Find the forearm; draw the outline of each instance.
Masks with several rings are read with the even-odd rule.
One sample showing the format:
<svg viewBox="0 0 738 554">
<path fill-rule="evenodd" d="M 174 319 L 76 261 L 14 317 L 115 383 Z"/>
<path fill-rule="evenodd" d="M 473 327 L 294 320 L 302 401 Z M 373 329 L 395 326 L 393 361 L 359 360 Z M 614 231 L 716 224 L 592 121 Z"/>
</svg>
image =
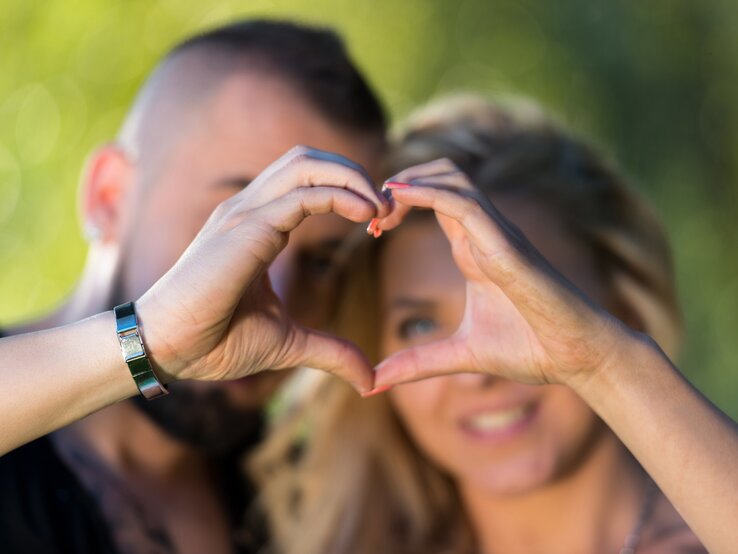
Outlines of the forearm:
<svg viewBox="0 0 738 554">
<path fill-rule="evenodd" d="M 135 384 L 122 357 L 115 330 L 115 320 L 111 311 L 63 327 L 11 337 L 0 340 L 0 419 L 2 426 L 0 437 L 0 456 L 27 442 L 79 419 L 93 412 L 137 393 Z"/>
<path fill-rule="evenodd" d="M 738 427 L 686 381 L 664 354 L 649 342 L 633 340 L 619 362 L 606 371 L 601 371 L 573 387 L 610 427 L 645 468 L 711 553 L 732 552 L 738 540 Z"/>
</svg>

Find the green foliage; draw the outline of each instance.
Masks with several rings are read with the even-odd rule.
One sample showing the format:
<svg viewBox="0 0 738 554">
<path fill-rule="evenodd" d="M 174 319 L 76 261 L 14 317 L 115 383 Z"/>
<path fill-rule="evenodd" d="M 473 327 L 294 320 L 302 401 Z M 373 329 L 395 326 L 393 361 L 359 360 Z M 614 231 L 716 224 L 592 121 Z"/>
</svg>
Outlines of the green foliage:
<svg viewBox="0 0 738 554">
<path fill-rule="evenodd" d="M 738 267 L 731 248 L 738 236 L 738 47 L 738 5 L 731 1 L 650 0 L 646 2 L 495 0 L 269 0 L 202 2 L 191 0 L 57 0 L 42 2 L 5 0 L 0 21 L 0 268 L 0 325 L 31 317 L 53 308 L 71 288 L 83 264 L 85 245 L 81 238 L 75 204 L 77 182 L 86 155 L 96 145 L 113 138 L 136 89 L 155 62 L 172 44 L 192 32 L 241 16 L 277 16 L 337 26 L 397 120 L 417 104 L 445 91 L 472 89 L 505 96 L 521 94 L 532 97 L 559 114 L 564 121 L 611 152 L 664 217 L 673 240 L 681 293 L 689 333 L 682 364 L 692 381 L 732 415 L 738 416 Z"/>
</svg>

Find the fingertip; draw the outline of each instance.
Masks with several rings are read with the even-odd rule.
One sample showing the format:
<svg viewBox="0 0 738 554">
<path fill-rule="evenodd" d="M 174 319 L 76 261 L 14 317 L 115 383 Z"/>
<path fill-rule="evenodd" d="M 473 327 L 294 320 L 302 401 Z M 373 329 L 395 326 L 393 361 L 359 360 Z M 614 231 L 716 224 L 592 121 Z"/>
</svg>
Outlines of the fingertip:
<svg viewBox="0 0 738 554">
<path fill-rule="evenodd" d="M 374 368 L 374 390 L 379 389 L 385 390 L 386 388 L 390 388 L 396 384 L 391 377 L 391 371 L 387 371 L 389 366 L 385 363 L 387 362 L 383 362 Z"/>
<path fill-rule="evenodd" d="M 385 183 L 385 187 L 390 190 L 400 190 L 410 188 L 412 185 L 409 183 L 404 183 L 392 181 Z"/>
<path fill-rule="evenodd" d="M 392 387 L 392 385 L 386 385 L 382 386 L 374 387 L 371 391 L 360 393 L 363 398 L 369 398 L 380 394 L 389 391 Z"/>
<path fill-rule="evenodd" d="M 377 214 L 377 218 L 381 218 L 386 217 L 392 212 L 392 204 L 390 200 L 385 199 L 383 195 L 379 195 L 384 199 L 383 203 L 378 206 L 376 216 Z"/>
</svg>

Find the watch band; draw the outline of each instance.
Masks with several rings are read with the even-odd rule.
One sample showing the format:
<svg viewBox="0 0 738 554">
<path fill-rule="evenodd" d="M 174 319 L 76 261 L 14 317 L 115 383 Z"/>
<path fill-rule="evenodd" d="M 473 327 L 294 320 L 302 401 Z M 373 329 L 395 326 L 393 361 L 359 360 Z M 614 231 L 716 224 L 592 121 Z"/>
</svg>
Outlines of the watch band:
<svg viewBox="0 0 738 554">
<path fill-rule="evenodd" d="M 114 307 L 115 312 L 117 332 L 124 360 L 127 364 L 138 389 L 145 398 L 149 400 L 168 394 L 167 388 L 159 381 L 154 372 L 146 353 L 140 332 L 133 302 Z"/>
</svg>

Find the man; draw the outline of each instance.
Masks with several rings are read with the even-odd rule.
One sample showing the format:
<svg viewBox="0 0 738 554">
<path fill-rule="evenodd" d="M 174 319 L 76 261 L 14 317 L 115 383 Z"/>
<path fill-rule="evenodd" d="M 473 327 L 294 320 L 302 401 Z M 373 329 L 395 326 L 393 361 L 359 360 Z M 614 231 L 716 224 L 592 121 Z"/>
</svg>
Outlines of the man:
<svg viewBox="0 0 738 554">
<path fill-rule="evenodd" d="M 125 122 L 117 142 L 99 149 L 90 159 L 83 183 L 82 207 L 92 244 L 82 279 L 66 304 L 50 317 L 14 333 L 64 325 L 141 296 L 176 262 L 216 207 L 243 188 L 269 164 L 297 143 L 344 155 L 377 176 L 384 145 L 385 119 L 378 103 L 332 33 L 281 23 L 254 21 L 224 27 L 183 42 L 166 57 L 143 88 Z M 174 383 L 169 396 L 150 402 L 139 399 L 109 407 L 52 435 L 25 446 L 0 459 L 0 533 L 4 552 L 233 552 L 234 546 L 248 552 L 259 545 L 258 528 L 236 535 L 250 492 L 238 486 L 237 456 L 259 440 L 262 408 L 286 373 L 264 372 L 233 383 Z M 331 256 L 353 224 L 334 215 L 310 217 L 291 234 L 289 243 L 269 270 L 272 285 L 295 320 L 309 327 L 321 327 L 330 313 Z"/>
</svg>

